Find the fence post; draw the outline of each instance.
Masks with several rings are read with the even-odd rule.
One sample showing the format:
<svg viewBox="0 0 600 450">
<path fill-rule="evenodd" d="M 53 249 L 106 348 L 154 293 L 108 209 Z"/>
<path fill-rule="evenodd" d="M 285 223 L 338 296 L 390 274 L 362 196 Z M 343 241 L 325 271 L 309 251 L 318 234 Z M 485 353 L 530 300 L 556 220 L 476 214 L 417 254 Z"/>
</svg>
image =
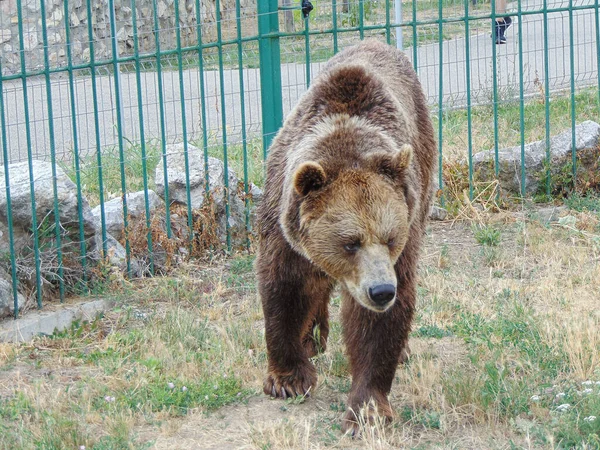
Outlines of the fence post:
<svg viewBox="0 0 600 450">
<path fill-rule="evenodd" d="M 278 0 L 258 0 L 258 15 L 260 66 L 262 114 L 263 140 L 263 153 L 266 157 L 266 152 L 275 134 L 282 124 L 283 117 L 281 71 L 278 12 Z"/>
</svg>

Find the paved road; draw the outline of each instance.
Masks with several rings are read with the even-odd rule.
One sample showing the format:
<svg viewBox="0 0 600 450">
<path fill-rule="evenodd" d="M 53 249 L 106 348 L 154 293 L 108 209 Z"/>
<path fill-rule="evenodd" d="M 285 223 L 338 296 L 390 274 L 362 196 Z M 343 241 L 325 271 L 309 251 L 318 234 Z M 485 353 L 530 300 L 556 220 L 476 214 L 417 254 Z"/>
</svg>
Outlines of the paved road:
<svg viewBox="0 0 600 450">
<path fill-rule="evenodd" d="M 470 39 L 456 38 L 443 42 L 443 104 L 449 107 L 466 105 L 466 63 L 465 52 L 468 42 L 471 70 L 470 84 L 473 104 L 490 102 L 493 88 L 491 26 L 488 20 L 472 21 Z M 521 76 L 526 93 L 537 92 L 536 82 L 544 82 L 543 16 L 539 15 L 522 16 L 520 33 L 517 19 L 507 33 L 508 45 L 496 46 L 498 83 L 501 98 L 513 98 L 518 95 Z M 205 71 L 207 130 L 216 143 L 222 134 L 221 110 L 225 107 L 227 120 L 225 126 L 230 142 L 239 140 L 241 135 L 241 112 L 239 70 L 226 70 L 224 74 L 225 104 L 221 103 L 218 71 Z M 592 9 L 574 12 L 574 75 L 577 85 L 598 84 L 594 14 Z M 548 53 L 550 63 L 548 76 L 552 90 L 568 88 L 571 77 L 569 47 L 569 15 L 565 12 L 549 14 Z M 22 85 L 20 81 L 4 82 L 4 95 L 10 155 L 11 162 L 27 159 L 27 148 Z M 35 157 L 47 158 L 50 152 L 50 139 L 48 127 L 48 105 L 44 79 L 29 79 L 28 83 L 29 109 L 29 122 L 32 132 L 32 152 Z M 54 144 L 59 158 L 69 159 L 74 151 L 68 80 L 64 77 L 53 80 L 51 92 L 54 121 Z M 82 154 L 92 154 L 96 147 L 91 78 L 77 77 L 75 81 L 76 118 L 79 147 Z M 113 76 L 97 77 L 99 134 L 102 147 L 117 145 L 115 87 Z M 163 75 L 163 104 L 167 141 L 177 141 L 182 139 L 182 104 L 179 89 L 179 71 L 165 71 Z M 141 73 L 142 97 L 145 139 L 160 139 L 160 113 L 157 74 L 152 72 Z M 185 113 L 188 137 L 193 140 L 202 137 L 201 118 L 202 103 L 199 92 L 199 73 L 196 68 L 183 71 Z M 419 75 L 430 103 L 434 106 L 439 100 L 439 43 L 420 46 L 417 54 Z M 140 131 L 135 74 L 121 74 L 123 134 L 130 142 L 140 141 Z M 261 129 L 259 69 L 243 69 L 246 126 L 249 136 L 260 136 Z M 306 67 L 302 64 L 286 64 L 282 66 L 284 110 L 286 114 L 306 88 Z M 523 2 L 524 12 L 542 8 L 542 0 Z M 548 1 L 550 7 L 568 6 L 566 1 Z M 523 50 L 523 72 L 519 70 L 519 42 Z M 321 64 L 312 64 L 312 75 L 318 73 Z M 591 4 L 594 0 L 579 0 L 576 5 Z M 408 54 L 412 59 L 412 50 L 408 48 Z"/>
</svg>

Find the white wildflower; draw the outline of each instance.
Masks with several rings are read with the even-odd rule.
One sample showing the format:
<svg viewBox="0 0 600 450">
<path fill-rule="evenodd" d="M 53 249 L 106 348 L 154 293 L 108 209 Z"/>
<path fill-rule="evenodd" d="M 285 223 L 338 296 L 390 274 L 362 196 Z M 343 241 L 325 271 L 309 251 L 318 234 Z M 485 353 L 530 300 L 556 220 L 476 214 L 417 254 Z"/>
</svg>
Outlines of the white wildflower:
<svg viewBox="0 0 600 450">
<path fill-rule="evenodd" d="M 590 385 L 594 384 L 594 382 L 590 380 L 587 380 L 582 382 L 582 385 L 586 386 L 590 386 Z"/>
<path fill-rule="evenodd" d="M 174 389 L 175 385 L 173 384 L 175 383 L 169 382 L 167 385 L 169 389 Z"/>
<path fill-rule="evenodd" d="M 592 422 L 596 420 L 596 416 L 589 416 L 582 419 L 586 422 Z"/>
<path fill-rule="evenodd" d="M 584 395 L 587 395 L 593 392 L 593 389 L 589 388 L 587 388 L 582 391 L 583 396 Z"/>
<path fill-rule="evenodd" d="M 557 407 L 557 411 L 563 412 L 568 410 L 571 406 L 570 404 L 566 403 L 564 404 L 562 404 Z"/>
<path fill-rule="evenodd" d="M 79 450 L 86 450 L 86 449 L 85 445 L 81 445 L 80 447 L 79 445 Z"/>
<path fill-rule="evenodd" d="M 563 392 L 561 392 L 557 394 L 556 397 L 558 399 L 565 397 L 567 395 Z"/>
<path fill-rule="evenodd" d="M 184 386 L 181 388 L 182 392 L 186 392 L 187 391 L 187 387 L 185 386 Z"/>
<path fill-rule="evenodd" d="M 209 400 L 209 396 L 207 395 L 205 395 L 205 400 Z"/>
<path fill-rule="evenodd" d="M 540 396 L 538 395 L 534 395 L 530 398 L 532 402 L 533 401 L 536 402 L 540 400 Z"/>
</svg>

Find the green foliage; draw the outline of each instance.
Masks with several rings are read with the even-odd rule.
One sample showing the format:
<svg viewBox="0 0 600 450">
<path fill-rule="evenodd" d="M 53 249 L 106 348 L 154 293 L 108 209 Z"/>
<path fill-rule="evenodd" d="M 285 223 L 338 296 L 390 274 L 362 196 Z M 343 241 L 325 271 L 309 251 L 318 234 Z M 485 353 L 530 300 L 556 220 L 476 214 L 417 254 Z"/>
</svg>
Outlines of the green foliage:
<svg viewBox="0 0 600 450">
<path fill-rule="evenodd" d="M 446 337 L 453 336 L 452 332 L 442 329 L 435 325 L 425 325 L 427 326 L 422 326 L 412 333 L 413 337 L 426 338 L 433 338 L 440 339 Z"/>
<path fill-rule="evenodd" d="M 473 226 L 472 228 L 475 238 L 480 245 L 489 246 L 493 247 L 499 245 L 501 236 L 501 231 L 491 226 L 485 225 L 481 225 L 479 226 Z"/>
<path fill-rule="evenodd" d="M 580 212 L 592 212 L 600 215 L 600 194 L 595 194 L 591 192 L 586 193 L 588 194 L 582 195 L 577 192 L 565 199 L 565 203 L 568 208 Z"/>
<path fill-rule="evenodd" d="M 419 425 L 425 428 L 434 429 L 441 429 L 441 415 L 439 412 L 430 410 L 405 406 L 400 412 L 400 417 L 404 422 L 408 422 L 412 425 Z"/>
<path fill-rule="evenodd" d="M 217 377 L 195 380 L 177 380 L 171 384 L 165 376 L 160 375 L 153 371 L 150 380 L 143 390 L 135 388 L 125 391 L 115 400 L 133 410 L 142 409 L 154 412 L 167 411 L 176 416 L 187 414 L 190 408 L 202 406 L 210 411 L 244 398 L 249 394 L 248 390 L 242 389 L 242 383 L 240 379 L 232 375 L 225 377 Z M 106 408 L 112 407 L 110 403 L 106 403 Z"/>
</svg>

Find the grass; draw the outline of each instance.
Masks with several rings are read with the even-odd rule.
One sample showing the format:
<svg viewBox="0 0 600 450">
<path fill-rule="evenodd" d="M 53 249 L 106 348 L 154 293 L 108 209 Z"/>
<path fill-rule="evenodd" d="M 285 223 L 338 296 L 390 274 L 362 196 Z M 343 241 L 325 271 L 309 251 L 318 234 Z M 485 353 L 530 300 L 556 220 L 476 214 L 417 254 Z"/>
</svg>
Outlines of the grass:
<svg viewBox="0 0 600 450">
<path fill-rule="evenodd" d="M 71 330 L 25 344 L 0 344 L 0 448 L 158 448 L 190 448 L 200 441 L 206 447 L 289 448 L 523 448 L 600 449 L 600 318 L 597 307 L 597 294 L 600 290 L 598 233 L 587 231 L 581 215 L 597 210 L 598 198 L 590 195 L 572 200 L 574 222 L 549 226 L 528 219 L 508 220 L 505 215 L 482 213 L 476 226 L 466 222 L 431 224 L 420 268 L 417 314 L 410 340 L 412 354 L 407 364 L 398 368 L 390 396 L 397 417 L 388 427 L 381 423 L 365 427 L 358 441 L 340 435 L 339 422 L 344 412 L 351 381 L 339 320 L 341 306 L 338 296 L 330 303 L 331 327 L 327 351 L 315 358 L 320 383 L 311 398 L 284 402 L 272 401 L 262 395 L 262 378 L 266 369 L 262 316 L 256 290 L 251 253 L 199 265 L 183 265 L 176 276 L 128 282 L 121 280 L 109 289 L 119 306 L 94 322 L 76 324 Z M 491 262 L 481 249 L 495 249 Z"/>
<path fill-rule="evenodd" d="M 145 144 L 145 160 L 142 153 L 141 145 L 129 143 L 124 148 L 122 162 L 118 147 L 110 147 L 104 148 L 101 154 L 101 167 L 104 201 L 122 196 L 122 183 L 121 166 L 123 165 L 126 190 L 128 193 L 144 190 L 144 178 L 150 190 L 155 190 L 155 168 L 163 162 L 161 146 L 156 142 L 150 141 Z M 100 174 L 97 155 L 90 155 L 80 159 L 80 168 L 79 175 L 82 192 L 92 207 L 98 206 L 100 200 L 100 188 L 99 178 Z M 258 186 L 264 186 L 264 166 L 262 154 L 262 139 L 254 138 L 247 141 L 245 147 L 247 158 L 246 164 L 248 175 L 248 180 Z M 244 182 L 244 143 L 234 143 L 228 145 L 227 151 L 229 167 L 236 175 L 240 181 Z M 216 144 L 216 138 L 210 138 L 207 147 L 208 156 L 223 160 L 223 146 Z M 69 177 L 76 183 L 76 169 L 73 163 L 69 165 L 63 164 L 63 168 Z M 203 149 L 203 142 L 193 141 L 189 143 Z M 144 173 L 144 160 L 146 169 Z"/>
<path fill-rule="evenodd" d="M 239 289 L 227 288 L 210 270 L 204 273 L 212 279 L 207 284 L 182 274 L 180 279 L 155 279 L 154 298 L 147 297 L 148 279 L 138 286 L 121 287 L 116 299 L 122 306 L 91 323 L 76 323 L 71 329 L 22 348 L 28 355 L 12 354 L 3 360 L 0 375 L 2 388 L 11 386 L 10 394 L 2 389 L 0 395 L 0 448 L 78 448 L 82 444 L 88 448 L 148 448 L 137 439 L 136 424 L 158 425 L 166 420 L 194 412 L 209 414 L 228 404 L 243 402 L 257 390 L 247 383 L 249 374 L 243 367 L 248 356 L 248 347 L 260 347 L 261 334 L 251 321 L 258 314 L 257 305 L 245 305 L 241 308 L 248 313 L 248 322 L 230 323 L 226 317 L 238 308 L 223 302 L 220 295 L 237 293 Z M 14 374 L 23 369 L 44 373 L 43 378 L 30 385 Z M 244 265 L 235 275 L 241 280 L 248 280 L 248 266 Z M 55 371 L 56 358 L 66 367 Z M 243 353 L 231 352 L 234 347 Z"/>
<path fill-rule="evenodd" d="M 540 95 L 524 102 L 524 129 L 520 125 L 520 103 L 516 101 L 501 101 L 498 105 L 498 126 L 497 133 L 500 149 L 520 145 L 522 137 L 526 144 L 532 142 L 545 139 L 546 127 L 546 120 L 544 98 Z M 468 127 L 467 109 L 445 111 L 442 119 L 443 135 L 443 153 L 445 161 L 453 161 L 467 158 L 468 147 L 466 138 Z M 492 106 L 476 106 L 471 109 L 472 153 L 494 149 L 494 118 Z M 554 94 L 549 107 L 549 125 L 552 136 L 571 129 L 571 118 L 569 113 L 571 106 L 570 96 L 565 94 Z M 578 91 L 575 96 L 575 104 L 577 123 L 589 120 L 598 121 L 598 92 L 596 87 Z M 437 130 L 439 117 L 433 116 L 434 129 Z"/>
</svg>

